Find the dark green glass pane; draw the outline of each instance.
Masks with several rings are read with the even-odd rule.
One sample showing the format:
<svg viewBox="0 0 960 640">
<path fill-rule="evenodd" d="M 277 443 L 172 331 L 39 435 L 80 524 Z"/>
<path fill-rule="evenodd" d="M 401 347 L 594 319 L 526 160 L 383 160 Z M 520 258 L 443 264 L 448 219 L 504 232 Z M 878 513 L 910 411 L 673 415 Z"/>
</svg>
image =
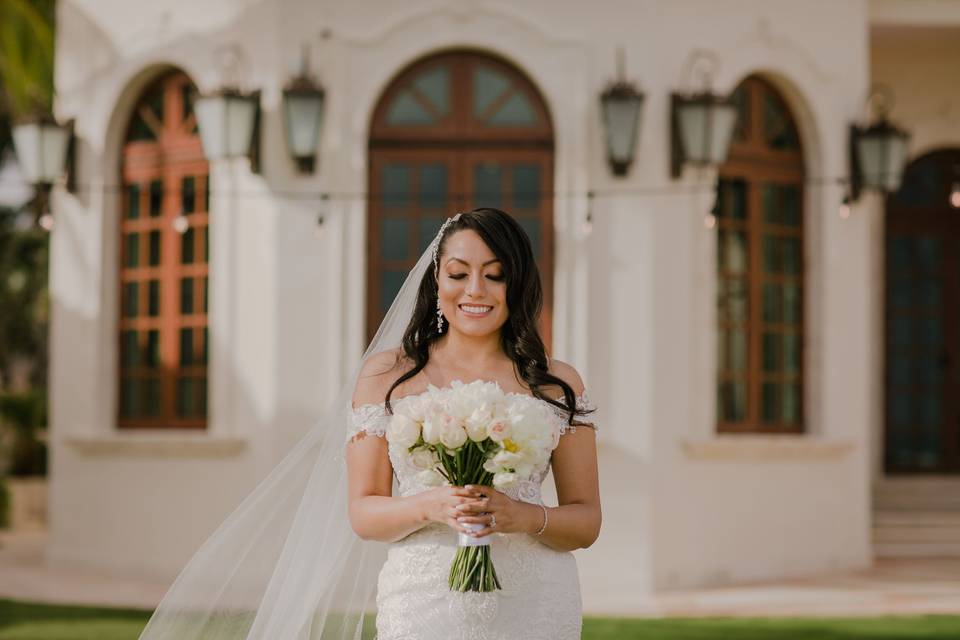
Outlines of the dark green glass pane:
<svg viewBox="0 0 960 640">
<path fill-rule="evenodd" d="M 920 343 L 928 348 L 933 347 L 935 350 L 943 345 L 943 338 L 942 321 L 940 315 L 929 315 L 918 318 Z"/>
<path fill-rule="evenodd" d="M 403 270 L 385 270 L 381 272 L 379 299 L 379 305 L 381 313 L 385 313 L 399 291 L 406 276 L 407 272 Z"/>
<path fill-rule="evenodd" d="M 779 273 L 783 271 L 782 239 L 776 236 L 764 234 L 762 240 L 764 264 L 764 270 L 769 273 Z"/>
<path fill-rule="evenodd" d="M 179 350 L 180 355 L 179 362 L 181 366 L 188 366 L 194 364 L 193 332 L 193 328 L 181 328 L 179 331 Z"/>
<path fill-rule="evenodd" d="M 775 373 L 780 371 L 782 360 L 781 346 L 782 346 L 780 334 L 764 333 L 762 336 L 762 344 L 761 357 L 764 372 Z"/>
<path fill-rule="evenodd" d="M 418 221 L 418 254 L 423 252 L 435 237 L 446 218 L 439 216 L 422 216 Z"/>
<path fill-rule="evenodd" d="M 147 332 L 147 339 L 144 348 L 144 365 L 150 368 L 156 368 L 160 366 L 159 341 L 159 331 L 154 329 Z"/>
<path fill-rule="evenodd" d="M 434 124 L 437 119 L 414 95 L 410 89 L 404 89 L 397 93 L 387 111 L 386 121 L 389 125 L 406 126 L 420 126 Z"/>
<path fill-rule="evenodd" d="M 124 315 L 127 317 L 136 317 L 139 312 L 139 282 L 129 282 L 124 284 Z"/>
<path fill-rule="evenodd" d="M 161 215 L 162 211 L 163 191 L 162 182 L 159 180 L 155 180 L 150 182 L 149 193 L 149 211 L 151 217 L 157 217 Z"/>
<path fill-rule="evenodd" d="M 783 297 L 783 322 L 790 324 L 800 324 L 802 321 L 802 291 L 800 285 L 793 281 L 788 281 L 783 284 L 781 289 Z"/>
<path fill-rule="evenodd" d="M 205 175 L 203 179 L 204 181 L 204 211 L 209 213 L 210 209 L 210 180 L 209 175 Z"/>
<path fill-rule="evenodd" d="M 132 233 L 126 234 L 126 247 L 125 251 L 126 257 L 126 261 L 125 266 L 129 268 L 134 268 L 139 266 L 139 253 L 140 237 L 139 233 Z"/>
<path fill-rule="evenodd" d="M 718 368 L 723 371 L 734 372 L 741 372 L 746 370 L 747 362 L 747 342 L 745 330 L 734 328 L 721 328 L 718 333 Z"/>
<path fill-rule="evenodd" d="M 802 273 L 802 252 L 800 239 L 795 237 L 781 238 L 782 255 L 783 261 L 783 269 L 786 274 L 794 275 L 798 275 Z"/>
<path fill-rule="evenodd" d="M 516 127 L 532 126 L 536 124 L 536 111 L 527 96 L 519 90 L 515 90 L 513 94 L 486 120 L 486 124 L 495 126 Z"/>
<path fill-rule="evenodd" d="M 783 307 L 783 290 L 779 283 L 768 283 L 763 284 L 762 295 L 762 300 L 763 318 L 764 322 L 781 322 L 783 319 L 782 315 Z"/>
<path fill-rule="evenodd" d="M 207 365 L 208 361 L 208 342 L 209 334 L 208 327 L 204 326 L 201 336 L 202 343 L 201 347 L 199 364 Z"/>
<path fill-rule="evenodd" d="M 383 166 L 381 174 L 381 198 L 382 206 L 386 208 L 399 208 L 408 206 L 411 200 L 412 168 L 406 164 L 390 163 Z"/>
<path fill-rule="evenodd" d="M 513 206 L 517 209 L 538 209 L 540 205 L 540 165 L 513 165 L 512 170 L 513 198 Z"/>
<path fill-rule="evenodd" d="M 936 388 L 924 388 L 920 393 L 918 397 L 919 402 L 918 407 L 918 422 L 932 432 L 937 433 L 942 422 L 942 403 L 940 395 L 940 389 Z"/>
<path fill-rule="evenodd" d="M 198 398 L 197 407 L 197 412 L 200 417 L 205 417 L 207 412 L 207 378 L 204 376 L 194 379 L 196 380 L 196 389 Z"/>
<path fill-rule="evenodd" d="M 381 221 L 380 248 L 380 254 L 383 260 L 403 260 L 409 257 L 409 245 L 412 222 L 408 219 L 402 218 L 383 217 Z"/>
<path fill-rule="evenodd" d="M 194 380 L 190 377 L 177 377 L 177 383 L 176 404 L 178 417 L 184 418 L 193 416 L 193 409 L 195 401 L 194 396 Z"/>
<path fill-rule="evenodd" d="M 519 217 L 517 220 L 528 236 L 530 240 L 534 256 L 539 259 L 542 255 L 541 234 L 541 222 L 539 218 L 535 217 Z"/>
<path fill-rule="evenodd" d="M 800 385 L 797 383 L 788 383 L 780 386 L 782 397 L 782 403 L 781 422 L 788 425 L 800 425 L 802 399 Z"/>
<path fill-rule="evenodd" d="M 747 321 L 748 307 L 748 298 L 746 281 L 742 279 L 719 278 L 717 284 L 718 306 L 718 319 L 725 322 L 743 323 Z"/>
<path fill-rule="evenodd" d="M 182 117 L 185 122 L 193 113 L 193 105 L 197 95 L 197 89 L 191 84 L 186 84 L 181 87 L 181 95 Z M 195 121 L 190 133 L 191 133 L 196 131 L 197 127 Z"/>
<path fill-rule="evenodd" d="M 150 280 L 148 284 L 148 315 L 152 317 L 158 316 L 160 312 L 160 284 L 159 280 Z"/>
<path fill-rule="evenodd" d="M 186 176 L 181 179 L 181 213 L 187 214 L 195 212 L 196 192 L 195 176 Z"/>
<path fill-rule="evenodd" d="M 942 290 L 941 283 L 933 279 L 928 279 L 916 287 L 916 295 L 919 303 L 919 307 L 931 311 L 939 312 L 942 304 L 941 300 Z"/>
<path fill-rule="evenodd" d="M 943 169 L 943 165 L 937 157 L 928 155 L 920 157 L 906 166 L 900 188 L 894 196 L 897 205 L 901 207 L 915 207 L 942 206 L 944 196 L 948 191 L 947 182 L 950 178 Z"/>
<path fill-rule="evenodd" d="M 181 314 L 190 314 L 194 313 L 194 306 L 193 302 L 194 298 L 194 279 L 189 277 L 185 278 L 181 278 L 180 285 L 180 298 Z"/>
<path fill-rule="evenodd" d="M 447 167 L 443 164 L 426 164 L 420 166 L 419 197 L 419 206 L 423 209 L 436 209 L 445 208 L 447 203 Z"/>
<path fill-rule="evenodd" d="M 120 392 L 120 415 L 124 418 L 134 418 L 138 416 L 140 403 L 139 400 L 139 381 L 134 378 L 125 377 L 121 379 Z"/>
<path fill-rule="evenodd" d="M 208 281 L 209 279 L 207 275 L 202 278 L 203 295 L 202 310 L 203 313 L 207 313 L 209 308 L 208 301 L 209 286 Z"/>
<path fill-rule="evenodd" d="M 801 207 L 800 188 L 796 185 L 781 185 L 782 222 L 787 225 L 792 226 L 799 226 L 801 221 Z"/>
<path fill-rule="evenodd" d="M 801 367 L 801 342 L 799 334 L 783 334 L 783 353 L 782 368 L 785 373 L 792 374 L 799 374 Z"/>
<path fill-rule="evenodd" d="M 135 330 L 125 330 L 121 332 L 121 362 L 123 368 L 131 368 L 139 366 L 140 360 L 140 348 L 138 342 L 138 332 Z"/>
<path fill-rule="evenodd" d="M 191 225 L 181 236 L 181 264 L 191 264 L 195 261 L 196 228 Z"/>
<path fill-rule="evenodd" d="M 799 150 L 799 143 L 792 119 L 783 102 L 771 93 L 765 90 L 762 100 L 762 121 L 764 138 L 770 147 L 780 150 Z"/>
<path fill-rule="evenodd" d="M 764 382 L 761 386 L 761 417 L 763 422 L 768 423 L 775 423 L 779 422 L 781 413 L 780 408 L 781 404 L 780 389 L 780 385 L 769 382 Z"/>
<path fill-rule="evenodd" d="M 478 163 L 474 168 L 474 201 L 476 207 L 487 207 L 500 208 L 502 204 L 502 171 L 499 163 Z"/>
<path fill-rule="evenodd" d="M 159 417 L 161 412 L 161 388 L 160 379 L 153 377 L 143 379 L 143 412 L 146 417 Z"/>
<path fill-rule="evenodd" d="M 782 222 L 782 218 L 783 212 L 779 200 L 779 191 L 778 186 L 774 184 L 765 183 L 760 186 L 761 193 L 762 211 L 764 221 L 773 224 L 778 224 Z"/>
<path fill-rule="evenodd" d="M 473 85 L 474 117 L 478 118 L 511 86 L 508 78 L 498 71 L 486 66 L 476 66 L 474 72 Z"/>
<path fill-rule="evenodd" d="M 915 323 L 917 319 L 915 315 L 898 313 L 896 314 L 888 314 L 887 318 L 888 336 L 891 346 L 900 348 L 907 347 L 913 344 L 915 337 Z"/>
<path fill-rule="evenodd" d="M 748 265 L 748 258 L 747 237 L 745 232 L 736 230 L 720 229 L 718 233 L 718 250 L 717 254 L 719 271 L 734 274 L 741 274 L 746 273 Z"/>
<path fill-rule="evenodd" d="M 747 193 L 746 182 L 741 179 L 725 179 L 718 180 L 718 193 L 714 211 L 718 218 L 726 218 L 736 220 L 742 220 L 746 218 L 747 208 Z"/>
<path fill-rule="evenodd" d="M 202 226 L 201 230 L 203 237 L 203 244 L 204 250 L 203 255 L 203 259 L 205 263 L 209 263 L 209 237 L 210 233 L 209 229 L 209 225 L 207 225 L 203 227 Z"/>
<path fill-rule="evenodd" d="M 718 383 L 718 402 L 717 411 L 719 420 L 727 422 L 739 422 L 745 419 L 747 411 L 747 403 L 746 384 L 742 381 L 722 381 Z"/>
<path fill-rule="evenodd" d="M 435 111 L 443 116 L 449 114 L 450 102 L 450 73 L 447 65 L 441 65 L 419 74 L 413 83 L 422 96 L 426 98 Z"/>
<path fill-rule="evenodd" d="M 127 185 L 126 217 L 129 219 L 137 219 L 140 215 L 140 186 L 137 182 Z"/>
<path fill-rule="evenodd" d="M 150 266 L 157 266 L 160 264 L 161 248 L 161 232 L 158 230 L 151 230 L 149 233 L 149 253 L 148 257 Z"/>
<path fill-rule="evenodd" d="M 893 390 L 891 393 L 888 389 L 887 400 L 887 415 L 888 421 L 891 425 L 901 427 L 908 427 L 912 422 L 912 397 L 904 390 Z"/>
</svg>

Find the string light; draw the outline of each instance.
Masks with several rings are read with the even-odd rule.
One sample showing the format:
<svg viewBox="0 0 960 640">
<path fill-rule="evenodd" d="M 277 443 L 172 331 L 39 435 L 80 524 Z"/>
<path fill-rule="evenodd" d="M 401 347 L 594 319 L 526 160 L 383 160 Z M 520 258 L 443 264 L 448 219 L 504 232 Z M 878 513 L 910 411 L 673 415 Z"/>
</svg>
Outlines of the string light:
<svg viewBox="0 0 960 640">
<path fill-rule="evenodd" d="M 851 198 L 849 194 L 845 194 L 839 208 L 839 216 L 843 219 L 848 219 L 851 213 Z"/>
<path fill-rule="evenodd" d="M 581 230 L 583 235 L 587 237 L 591 235 L 593 230 L 593 207 L 594 191 L 587 191 L 587 212 Z"/>
<path fill-rule="evenodd" d="M 181 213 L 181 214 L 174 218 L 172 222 L 172 225 L 175 231 L 180 234 L 184 234 L 188 230 L 189 226 L 189 221 L 186 216 Z"/>
<path fill-rule="evenodd" d="M 54 224 L 54 220 L 53 216 L 49 213 L 44 213 L 39 217 L 38 221 L 38 225 L 44 230 L 48 232 L 52 231 Z"/>
<path fill-rule="evenodd" d="M 950 203 L 952 207 L 956 208 L 960 208 L 960 181 L 958 181 L 953 183 L 950 195 Z"/>
<path fill-rule="evenodd" d="M 314 228 L 314 233 L 315 237 L 320 238 L 324 237 L 324 216 L 322 214 L 317 215 L 316 224 Z"/>
</svg>

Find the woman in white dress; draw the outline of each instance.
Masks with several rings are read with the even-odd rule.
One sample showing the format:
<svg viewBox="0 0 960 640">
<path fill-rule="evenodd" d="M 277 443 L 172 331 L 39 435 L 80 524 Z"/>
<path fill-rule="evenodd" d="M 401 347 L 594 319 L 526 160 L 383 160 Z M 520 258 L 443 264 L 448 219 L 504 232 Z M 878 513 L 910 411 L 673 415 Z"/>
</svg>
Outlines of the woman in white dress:
<svg viewBox="0 0 960 640">
<path fill-rule="evenodd" d="M 401 347 L 373 354 L 363 365 L 354 390 L 347 449 L 350 522 L 360 538 L 390 543 L 387 559 L 379 573 L 376 599 L 378 640 L 421 640 L 429 638 L 492 640 L 567 640 L 581 637 L 581 601 L 576 563 L 571 551 L 592 545 L 599 533 L 601 520 L 594 425 L 578 419 L 592 410 L 580 376 L 572 366 L 547 356 L 536 325 L 542 303 L 542 290 L 529 239 L 519 224 L 503 211 L 486 208 L 455 216 L 443 226 L 434 244 L 433 267 L 424 273 Z M 448 388 L 453 381 L 493 380 L 511 397 L 536 396 L 551 407 L 559 437 L 551 459 L 559 506 L 547 509 L 541 502 L 540 486 L 548 470 L 545 465 L 504 492 L 488 487 L 424 486 L 418 482 L 417 468 L 384 437 L 393 408 L 424 393 L 429 385 Z M 489 592 L 456 592 L 448 587 L 448 576 L 460 533 L 478 537 L 493 534 L 491 554 L 503 589 Z M 481 523 L 484 529 L 470 532 L 464 524 Z M 393 476 L 398 480 L 399 495 L 393 495 Z"/>
<path fill-rule="evenodd" d="M 580 419 L 592 411 L 581 379 L 573 367 L 547 357 L 536 327 L 543 296 L 528 237 L 513 218 L 495 209 L 480 209 L 448 219 L 406 278 L 369 347 L 328 408 L 190 559 L 151 617 L 140 640 L 357 640 L 370 638 L 375 623 L 379 640 L 565 640 L 580 637 L 581 611 L 577 570 L 571 550 L 589 546 L 599 534 L 600 518 L 594 428 Z M 392 409 L 424 392 L 428 384 L 446 388 L 455 379 L 495 381 L 517 401 L 533 395 L 554 411 L 557 443 L 550 461 L 504 493 L 490 488 L 419 486 L 405 458 L 396 456 L 383 436 Z M 447 579 L 457 540 L 469 524 L 485 527 L 477 535 L 492 534 L 491 555 L 503 589 L 486 593 L 450 591 Z M 560 506 L 547 509 L 540 500 L 540 486 L 549 465 L 553 468 Z M 392 476 L 399 482 L 399 496 L 392 493 Z"/>
</svg>

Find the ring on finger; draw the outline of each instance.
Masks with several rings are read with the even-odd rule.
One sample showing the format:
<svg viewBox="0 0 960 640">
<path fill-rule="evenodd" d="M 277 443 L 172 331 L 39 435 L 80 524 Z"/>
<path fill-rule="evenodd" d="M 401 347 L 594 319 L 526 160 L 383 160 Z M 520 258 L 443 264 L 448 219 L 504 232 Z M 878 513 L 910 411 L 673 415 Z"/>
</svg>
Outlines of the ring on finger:
<svg viewBox="0 0 960 640">
<path fill-rule="evenodd" d="M 496 527 L 496 519 L 495 514 L 491 514 L 491 517 L 489 527 L 491 530 Z"/>
</svg>

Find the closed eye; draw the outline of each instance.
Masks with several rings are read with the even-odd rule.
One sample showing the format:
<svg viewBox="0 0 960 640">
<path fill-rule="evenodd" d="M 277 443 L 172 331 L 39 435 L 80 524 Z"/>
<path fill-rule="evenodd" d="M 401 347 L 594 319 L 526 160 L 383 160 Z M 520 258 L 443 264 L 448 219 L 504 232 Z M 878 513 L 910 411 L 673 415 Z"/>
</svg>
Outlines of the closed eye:
<svg viewBox="0 0 960 640">
<path fill-rule="evenodd" d="M 499 282 L 505 280 L 505 277 L 501 275 L 487 275 L 486 277 L 491 280 Z M 456 280 L 461 280 L 466 277 L 467 274 L 450 274 L 449 278 Z"/>
</svg>

